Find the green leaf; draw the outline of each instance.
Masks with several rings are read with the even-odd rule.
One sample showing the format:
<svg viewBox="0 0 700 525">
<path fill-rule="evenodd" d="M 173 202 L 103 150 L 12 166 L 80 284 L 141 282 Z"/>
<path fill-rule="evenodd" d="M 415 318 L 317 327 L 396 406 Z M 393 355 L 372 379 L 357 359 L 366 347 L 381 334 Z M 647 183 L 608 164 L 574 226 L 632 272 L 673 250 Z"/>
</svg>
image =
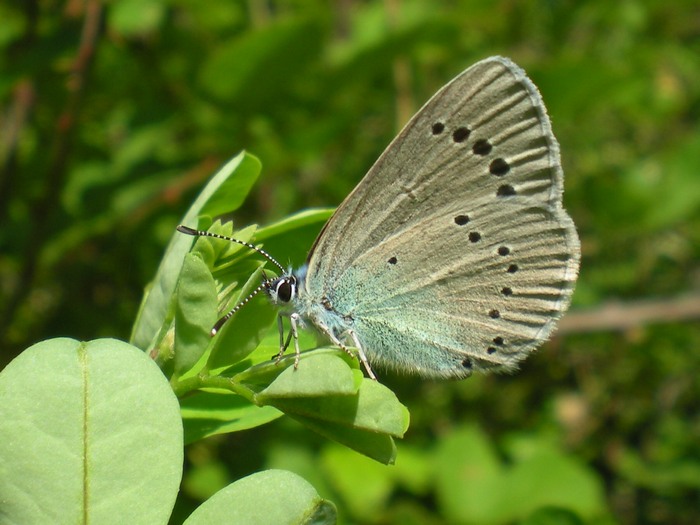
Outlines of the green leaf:
<svg viewBox="0 0 700 525">
<path fill-rule="evenodd" d="M 177 290 L 177 298 L 175 314 L 175 337 L 174 342 L 175 358 L 175 371 L 178 376 L 193 367 L 201 357 L 211 341 L 210 331 L 216 320 L 217 304 L 216 285 L 209 269 L 199 256 L 189 253 L 185 257 Z"/>
<path fill-rule="evenodd" d="M 432 449 L 427 449 L 402 442 L 398 444 L 398 454 L 400 459 L 393 469 L 393 474 L 398 483 L 409 492 L 418 496 L 424 496 L 430 492 L 435 484 L 435 461 Z"/>
<path fill-rule="evenodd" d="M 259 228 L 256 234 L 257 241 L 266 241 L 272 238 L 288 235 L 291 231 L 296 235 L 299 230 L 309 225 L 325 224 L 335 211 L 335 208 L 319 208 L 315 209 L 310 209 L 301 211 L 270 225 Z"/>
<path fill-rule="evenodd" d="M 442 441 L 438 450 L 437 474 L 438 497 L 445 514 L 451 522 L 492 523 L 509 522 L 531 516 L 537 509 L 547 507 L 558 507 L 588 518 L 599 516 L 603 509 L 603 492 L 600 482 L 591 470 L 571 457 L 565 455 L 549 442 L 529 436 L 516 436 L 511 439 L 512 467 L 507 468 L 499 461 L 494 447 L 483 432 L 474 426 L 467 426 L 457 430 Z"/>
<path fill-rule="evenodd" d="M 336 523 L 336 510 L 334 504 L 320 497 L 314 488 L 302 478 L 290 472 L 278 470 L 268 470 L 251 475 L 232 484 L 218 492 L 194 511 L 184 523 L 186 525 L 208 525 L 216 523 L 224 523 L 254 525 L 328 525 Z"/>
<path fill-rule="evenodd" d="M 308 251 L 313 244 L 323 226 L 334 212 L 332 208 L 306 210 L 299 212 L 270 225 L 259 228 L 255 237 L 258 242 L 262 242 L 267 252 L 273 255 L 276 259 L 284 264 L 289 264 L 296 269 L 305 262 Z"/>
<path fill-rule="evenodd" d="M 327 483 L 327 479 L 319 465 L 319 451 L 315 446 L 309 447 L 309 440 L 299 439 L 278 439 L 267 441 L 265 446 L 266 468 L 287 470 L 293 472 L 302 477 L 314 486 L 322 496 L 333 493 Z M 278 427 L 288 427 L 293 426 L 282 423 Z"/>
<path fill-rule="evenodd" d="M 700 210 L 700 181 L 696 174 L 695 168 L 700 162 L 700 132 L 696 131 L 695 135 L 682 142 L 673 141 L 671 146 L 667 151 L 659 152 L 653 157 L 634 163 L 622 173 L 623 180 L 632 199 L 625 204 L 630 215 L 638 210 L 644 210 L 639 219 L 644 221 L 645 230 L 659 230 L 681 224 Z"/>
<path fill-rule="evenodd" d="M 209 458 L 200 458 L 191 464 L 186 472 L 182 482 L 181 493 L 200 501 L 206 500 L 225 487 L 230 483 L 230 475 L 226 466 L 223 462 L 218 461 L 216 457 L 213 456 Z"/>
<path fill-rule="evenodd" d="M 350 390 L 356 393 L 355 377 L 351 387 L 346 380 L 338 382 L 315 381 L 323 370 L 313 362 L 318 359 L 325 359 L 321 356 L 330 356 L 345 363 L 345 366 L 357 366 L 356 360 L 338 348 L 320 348 L 312 350 L 301 352 L 298 371 L 311 359 L 311 365 L 309 371 L 303 373 L 303 377 L 290 383 L 288 395 L 293 395 L 293 389 L 298 388 L 300 394 L 305 391 L 304 397 L 314 393 L 319 396 L 331 393 L 346 393 Z M 296 378 L 293 367 L 295 357 L 293 353 L 285 356 L 279 361 L 274 357 L 278 350 L 278 346 L 272 347 L 267 344 L 262 344 L 251 357 L 259 362 L 254 366 L 250 366 L 241 372 L 233 376 L 232 380 L 250 390 L 253 396 L 257 396 L 272 384 L 278 377 L 289 369 L 292 379 Z M 341 368 L 342 364 L 338 363 L 330 366 Z M 264 401 L 255 397 L 256 402 L 261 403 Z M 348 378 L 344 372 L 343 377 Z"/>
<path fill-rule="evenodd" d="M 392 436 L 402 437 L 409 425 L 409 412 L 398 400 L 393 392 L 376 381 L 363 378 L 359 370 L 350 366 L 358 367 L 357 360 L 338 349 L 324 348 L 302 353 L 299 367 L 295 370 L 293 366 L 294 355 L 287 356 L 278 363 L 272 362 L 261 363 L 233 377 L 232 381 L 251 390 L 251 400 L 258 404 L 273 406 L 324 436 L 334 440 L 383 463 L 393 463 L 397 451 Z"/>
<path fill-rule="evenodd" d="M 530 457 L 515 464 L 507 479 L 506 492 L 511 495 L 509 499 L 512 503 L 513 515 L 524 516 L 541 507 L 558 507 L 570 510 L 582 516 L 593 517 L 600 513 L 603 508 L 603 489 L 594 472 L 576 459 L 566 456 L 555 449 L 541 447 Z"/>
<path fill-rule="evenodd" d="M 200 391 L 180 401 L 184 427 L 184 439 L 187 444 L 212 435 L 245 430 L 260 426 L 283 416 L 283 413 L 271 406 L 258 407 L 242 397 L 228 393 Z"/>
<path fill-rule="evenodd" d="M 9 523 L 166 523 L 175 501 L 182 471 L 183 452 L 182 429 L 178 404 L 167 381 L 153 361 L 138 349 L 120 341 L 105 339 L 84 343 L 69 339 L 53 339 L 33 345 L 10 363 L 0 375 L 0 493 L 2 521 Z"/>
<path fill-rule="evenodd" d="M 285 397 L 274 399 L 263 398 L 264 401 L 289 414 L 313 418 L 343 425 L 357 429 L 386 434 L 401 438 L 408 427 L 409 416 L 407 409 L 400 403 L 393 392 L 376 381 L 368 379 L 363 379 L 360 387 L 355 395 L 336 395 L 322 394 L 317 397 L 307 398 L 305 393 L 298 397 Z"/>
<path fill-rule="evenodd" d="M 221 171 L 226 170 L 231 163 L 240 159 L 231 175 L 223 178 L 221 182 L 204 201 L 201 208 L 197 211 L 197 215 L 215 217 L 233 212 L 242 205 L 256 181 L 261 169 L 261 163 L 257 158 L 247 152 L 243 152 L 229 162 Z M 217 174 L 200 194 L 194 206 L 189 210 L 183 221 L 189 219 L 196 205 L 202 197 L 208 193 L 210 186 L 219 175 Z"/>
<path fill-rule="evenodd" d="M 223 100 L 235 100 L 239 111 L 250 111 L 263 106 L 268 100 L 274 102 L 280 95 L 280 91 L 288 89 L 290 78 L 298 76 L 308 62 L 320 52 L 320 30 L 317 24 L 310 20 L 288 20 L 269 21 L 271 22 L 257 30 L 244 33 L 237 38 L 225 42 L 206 58 L 202 67 L 199 81 L 206 91 Z"/>
<path fill-rule="evenodd" d="M 359 384 L 353 371 L 343 359 L 339 359 L 337 355 L 322 353 L 315 353 L 303 359 L 303 364 L 296 369 L 292 366 L 285 368 L 271 384 L 257 394 L 256 399 L 262 404 L 268 404 L 287 398 L 297 398 L 335 396 L 350 396 L 358 392 Z M 294 359 L 291 355 L 287 359 Z"/>
<path fill-rule="evenodd" d="M 215 337 L 213 348 L 207 362 L 207 367 L 213 371 L 223 369 L 242 360 L 258 347 L 262 338 L 269 329 L 276 316 L 276 312 L 263 293 L 249 302 L 224 324 Z M 244 283 L 240 288 L 223 307 L 221 315 L 246 299 L 252 291 L 259 287 L 262 280 L 263 263 L 256 261 L 249 264 L 237 265 L 235 274 L 230 274 L 226 279 L 233 279 L 232 284 L 236 284 L 240 281 Z"/>
<path fill-rule="evenodd" d="M 508 495 L 504 492 L 503 469 L 494 449 L 486 435 L 475 426 L 465 426 L 448 435 L 439 443 L 436 460 L 436 473 L 437 497 L 444 516 L 452 523 L 486 523 L 502 521 L 503 515 L 501 508 L 504 499 Z"/>
<path fill-rule="evenodd" d="M 329 444 L 322 449 L 320 463 L 332 486 L 339 495 L 356 522 L 365 523 L 377 522 L 373 518 L 380 515 L 395 487 L 394 475 L 397 467 L 383 465 L 371 460 L 343 447 L 333 444 Z"/>
<path fill-rule="evenodd" d="M 580 517 L 570 510 L 556 507 L 541 507 L 525 519 L 521 521 L 519 525 L 584 525 L 584 521 Z"/>
<path fill-rule="evenodd" d="M 173 228 L 173 235 L 153 281 L 149 286 L 144 295 L 137 318 L 132 331 L 130 342 L 143 350 L 149 349 L 154 342 L 154 338 L 163 331 L 168 309 L 185 256 L 189 252 L 192 245 L 192 238 L 176 232 Z M 249 189 L 257 178 L 261 167 L 260 162 L 250 154 L 243 152 L 232 159 L 217 172 L 200 194 L 183 218 L 181 223 L 191 226 L 196 225 L 203 209 L 210 213 L 221 214 L 235 210 L 243 201 L 245 194 L 229 195 L 228 205 L 224 206 L 222 198 L 214 196 L 225 184 L 229 178 L 241 179 L 235 186 Z M 211 199 L 213 204 L 207 205 Z"/>
<path fill-rule="evenodd" d="M 209 353 L 204 355 L 204 348 L 199 348 L 199 356 L 204 356 L 204 361 L 195 369 L 199 372 L 205 365 L 209 373 L 214 373 L 229 367 L 243 359 L 258 346 L 262 338 L 267 332 L 276 314 L 275 310 L 261 291 L 262 273 L 266 261 L 255 258 L 256 254 L 253 250 L 236 242 L 202 236 L 196 241 L 192 251 L 200 255 L 219 284 L 220 290 L 214 306 L 207 311 L 216 317 L 211 318 L 206 331 L 209 333 L 216 320 L 238 305 L 245 305 L 220 328 L 211 343 L 207 341 Z M 217 221 L 208 229 L 211 233 L 234 238 L 242 242 L 252 242 L 257 227 L 253 225 L 233 232 L 232 222 L 222 223 Z M 252 293 L 258 293 L 257 297 L 251 298 Z"/>
<path fill-rule="evenodd" d="M 165 13 L 165 7 L 164 2 L 155 0 L 121 0 L 112 4 L 109 12 L 109 24 L 112 29 L 121 34 L 127 36 L 143 34 L 157 30 L 158 26 L 162 23 Z"/>
<path fill-rule="evenodd" d="M 392 437 L 386 434 L 376 433 L 354 428 L 324 420 L 294 414 L 290 414 L 291 417 L 323 436 L 333 440 L 383 464 L 387 465 L 394 464 L 396 457 L 396 446 Z"/>
</svg>

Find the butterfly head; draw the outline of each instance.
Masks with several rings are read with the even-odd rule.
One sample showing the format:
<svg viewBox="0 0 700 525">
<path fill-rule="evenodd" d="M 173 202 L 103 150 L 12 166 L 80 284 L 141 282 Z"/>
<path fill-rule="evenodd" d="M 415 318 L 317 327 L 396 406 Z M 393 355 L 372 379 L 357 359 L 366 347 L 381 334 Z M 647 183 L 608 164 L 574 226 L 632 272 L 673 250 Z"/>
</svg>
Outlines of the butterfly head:
<svg viewBox="0 0 700 525">
<path fill-rule="evenodd" d="M 273 304 L 278 305 L 286 305 L 293 301 L 297 293 L 297 278 L 292 274 L 288 274 L 277 278 L 264 281 L 264 288 Z"/>
<path fill-rule="evenodd" d="M 289 270 L 279 277 L 269 279 L 263 271 L 264 282 L 263 280 L 263 286 L 268 296 L 273 304 L 282 306 L 290 304 L 294 302 L 298 295 L 299 286 L 302 284 L 306 273 L 306 266 L 296 271 Z"/>
</svg>

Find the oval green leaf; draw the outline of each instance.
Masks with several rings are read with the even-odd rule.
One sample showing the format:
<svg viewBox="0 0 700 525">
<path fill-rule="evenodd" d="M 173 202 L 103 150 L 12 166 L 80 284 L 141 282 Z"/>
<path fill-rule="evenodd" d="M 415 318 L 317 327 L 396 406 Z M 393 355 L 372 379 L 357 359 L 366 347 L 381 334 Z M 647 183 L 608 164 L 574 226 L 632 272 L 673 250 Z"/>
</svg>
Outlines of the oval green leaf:
<svg viewBox="0 0 700 525">
<path fill-rule="evenodd" d="M 177 295 L 175 315 L 175 371 L 178 376 L 190 369 L 195 365 L 204 353 L 211 340 L 210 330 L 217 318 L 217 293 L 215 283 L 210 271 L 200 257 L 190 253 L 185 256 L 177 291 Z"/>
<path fill-rule="evenodd" d="M 218 492 L 192 513 L 183 525 L 209 525 L 215 523 L 222 523 L 248 525 L 329 525 L 336 523 L 336 509 L 332 502 L 323 499 L 310 484 L 296 474 L 281 470 L 268 470 L 251 475 L 232 484 Z"/>
<path fill-rule="evenodd" d="M 173 235 L 154 279 L 145 292 L 130 340 L 132 344 L 144 350 L 149 348 L 157 334 L 162 332 L 171 300 L 185 255 L 190 251 L 193 241 L 190 236 L 178 233 L 173 230 Z M 182 219 L 183 224 L 193 227 L 198 225 L 198 218 L 205 213 L 217 215 L 233 211 L 240 205 L 257 178 L 261 167 L 259 159 L 243 151 L 224 165 L 211 179 Z M 235 182 L 226 183 L 230 179 L 235 179 Z M 234 190 L 240 193 L 231 194 Z"/>
<path fill-rule="evenodd" d="M 2 521 L 8 523 L 112 523 L 149 524 L 166 523 L 175 501 L 182 471 L 183 452 L 182 429 L 178 403 L 167 381 L 153 361 L 138 349 L 120 341 L 105 339 L 84 343 L 69 339 L 53 339 L 32 346 L 10 363 L 0 375 L 0 494 Z"/>
</svg>

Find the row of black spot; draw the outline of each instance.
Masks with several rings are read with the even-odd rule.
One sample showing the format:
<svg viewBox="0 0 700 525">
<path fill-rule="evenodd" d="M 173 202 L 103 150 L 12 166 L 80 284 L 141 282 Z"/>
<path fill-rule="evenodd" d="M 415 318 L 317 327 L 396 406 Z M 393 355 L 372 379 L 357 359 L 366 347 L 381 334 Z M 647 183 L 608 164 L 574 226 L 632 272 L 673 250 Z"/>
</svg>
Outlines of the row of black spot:
<svg viewBox="0 0 700 525">
<path fill-rule="evenodd" d="M 511 167 L 505 159 L 498 157 L 489 162 L 489 173 L 497 177 L 502 177 L 508 174 Z M 472 152 L 476 155 L 485 156 L 491 153 L 493 147 L 487 139 L 477 139 L 472 146 Z M 466 127 L 458 127 L 452 134 L 452 140 L 456 143 L 464 143 L 469 137 L 472 131 Z M 516 195 L 516 189 L 511 184 L 502 184 L 497 188 L 496 197 L 507 197 Z M 487 354 L 497 353 L 497 348 L 505 345 L 504 337 L 498 336 L 493 338 L 493 345 L 487 347 Z M 458 215 L 453 218 L 456 225 L 463 226 L 470 222 L 470 217 L 466 215 Z M 439 135 L 445 131 L 445 124 L 438 122 L 432 125 L 432 131 L 433 135 Z M 481 234 L 477 231 L 471 231 L 468 235 L 470 242 L 475 243 L 481 241 Z M 510 249 L 506 246 L 500 246 L 497 250 L 498 255 L 504 257 L 510 254 Z M 500 319 L 500 311 L 492 308 L 488 313 L 489 317 L 493 319 Z M 512 288 L 506 286 L 501 289 L 501 294 L 507 297 L 513 294 Z M 462 360 L 462 365 L 466 368 L 472 368 L 474 362 L 469 358 Z M 512 274 L 518 272 L 518 265 L 510 264 L 506 271 Z"/>
<path fill-rule="evenodd" d="M 493 354 L 497 351 L 497 347 L 501 347 L 505 345 L 505 341 L 503 337 L 499 336 L 495 336 L 492 340 L 494 346 L 487 346 L 487 352 L 489 355 Z M 471 358 L 464 358 L 461 363 L 464 368 L 470 369 L 474 366 Z"/>
<path fill-rule="evenodd" d="M 492 160 L 489 165 L 489 171 L 493 176 L 504 177 L 510 170 L 510 166 L 505 159 L 499 157 Z M 486 156 L 492 151 L 493 147 L 487 139 L 477 139 L 472 146 L 472 153 L 481 156 Z M 452 134 L 452 138 L 455 143 L 464 143 L 472 133 L 468 127 L 458 127 Z M 500 185 L 496 192 L 497 197 L 504 197 L 513 196 L 517 193 L 514 187 L 509 184 Z M 494 346 L 487 346 L 487 353 L 492 354 L 496 352 L 497 348 L 505 345 L 504 337 L 496 336 L 492 340 Z M 456 215 L 453 220 L 457 225 L 463 226 L 469 223 L 470 219 L 468 215 Z M 441 135 L 445 130 L 445 125 L 441 122 L 436 122 L 431 128 L 433 135 Z M 475 243 L 481 241 L 481 233 L 472 230 L 468 235 L 470 242 Z M 506 246 L 500 246 L 497 250 L 498 255 L 505 256 L 510 255 L 510 249 Z M 489 317 L 493 319 L 500 319 L 500 311 L 492 308 L 488 313 Z M 461 363 L 464 368 L 470 369 L 474 366 L 471 358 L 465 358 Z M 501 294 L 507 297 L 514 293 L 511 287 L 502 287 Z M 512 274 L 518 271 L 518 264 L 510 264 L 506 271 Z M 394 266 L 397 262 L 397 257 L 393 256 L 386 261 Z"/>
<path fill-rule="evenodd" d="M 510 166 L 505 159 L 499 157 L 492 160 L 489 165 L 489 172 L 493 175 L 500 177 L 505 176 L 510 170 Z M 493 147 L 488 140 L 482 138 L 475 141 L 472 146 L 472 152 L 477 155 L 481 156 L 485 156 L 491 153 Z M 462 143 L 466 141 L 471 134 L 471 130 L 467 127 L 462 126 L 455 129 L 452 134 L 452 140 L 456 143 Z M 498 187 L 496 194 L 499 197 L 504 197 L 513 196 L 517 193 L 514 187 L 509 184 L 504 184 Z M 435 122 L 431 128 L 433 135 L 441 135 L 445 130 L 445 125 L 441 122 Z"/>
<path fill-rule="evenodd" d="M 488 155 L 492 151 L 492 146 L 487 139 L 477 139 L 472 146 L 473 153 L 480 156 Z M 471 133 L 470 129 L 466 127 L 458 127 L 452 134 L 452 138 L 455 143 L 463 143 L 468 139 Z M 432 125 L 432 131 L 433 135 L 441 135 L 445 129 L 445 124 L 438 122 Z M 499 163 L 497 163 L 496 171 L 503 169 L 503 166 Z M 506 172 L 508 168 L 506 163 Z"/>
<path fill-rule="evenodd" d="M 498 347 L 504 346 L 505 342 L 504 337 L 498 336 L 492 340 L 495 346 L 487 346 L 487 353 L 492 354 L 496 352 Z M 458 225 L 463 226 L 469 223 L 470 219 L 468 215 L 458 215 L 454 217 L 454 222 Z M 497 255 L 504 257 L 510 255 L 511 251 L 508 246 L 499 246 L 497 249 Z M 473 231 L 467 234 L 471 242 L 478 242 L 481 238 L 481 233 Z M 488 313 L 489 317 L 493 319 L 500 319 L 500 311 L 496 309 L 491 309 Z M 501 294 L 507 297 L 512 295 L 513 291 L 511 287 L 506 286 L 501 289 Z M 506 271 L 512 274 L 517 272 L 519 268 L 517 264 L 512 263 L 507 267 Z M 471 359 L 467 358 L 462 361 L 462 365 L 466 368 L 471 368 L 473 364 Z"/>
</svg>

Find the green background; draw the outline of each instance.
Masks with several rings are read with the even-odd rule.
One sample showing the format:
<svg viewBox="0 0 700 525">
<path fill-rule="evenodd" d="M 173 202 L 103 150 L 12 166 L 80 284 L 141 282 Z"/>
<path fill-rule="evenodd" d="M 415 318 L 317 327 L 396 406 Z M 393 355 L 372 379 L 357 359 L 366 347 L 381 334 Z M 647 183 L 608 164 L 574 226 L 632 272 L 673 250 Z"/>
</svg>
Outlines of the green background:
<svg viewBox="0 0 700 525">
<path fill-rule="evenodd" d="M 256 430 L 213 438 L 187 447 L 185 481 L 172 523 L 180 523 L 196 503 L 230 481 L 269 466 L 296 470 L 336 504 L 345 523 L 578 523 L 695 523 L 700 521 L 700 415 L 698 410 L 700 355 L 700 11 L 697 1 L 388 1 L 383 2 L 134 0 L 106 2 L 27 2 L 0 3 L 0 361 L 0 367 L 32 343 L 54 336 L 127 338 L 143 292 L 179 219 L 210 174 L 242 148 L 261 158 L 264 171 L 246 204 L 234 217 L 237 225 L 265 224 L 305 207 L 337 205 L 359 180 L 411 114 L 444 83 L 477 60 L 496 53 L 510 57 L 523 67 L 541 90 L 561 146 L 566 179 L 565 205 L 579 228 L 584 258 L 572 308 L 558 335 L 512 376 L 475 377 L 463 382 L 432 382 L 386 375 L 382 378 L 411 410 L 412 424 L 393 468 L 370 463 L 284 419 Z"/>
</svg>

